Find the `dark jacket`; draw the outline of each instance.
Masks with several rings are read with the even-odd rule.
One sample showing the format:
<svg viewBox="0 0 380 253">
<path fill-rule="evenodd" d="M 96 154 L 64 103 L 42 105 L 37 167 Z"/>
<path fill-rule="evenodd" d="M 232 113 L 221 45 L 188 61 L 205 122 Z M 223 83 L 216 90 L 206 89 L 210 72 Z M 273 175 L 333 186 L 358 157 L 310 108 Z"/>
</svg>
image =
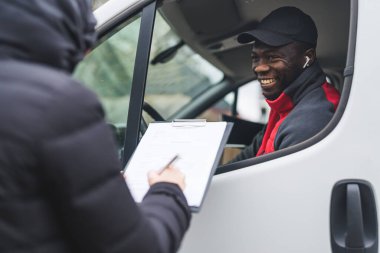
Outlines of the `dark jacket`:
<svg viewBox="0 0 380 253">
<path fill-rule="evenodd" d="M 95 95 L 71 78 L 70 72 L 82 57 L 85 50 L 94 40 L 94 21 L 87 0 L 51 0 L 47 1 L 33 0 L 0 0 L 0 192 L 0 253 L 40 252 L 58 253 L 75 252 L 175 252 L 190 222 L 190 212 L 183 194 L 176 184 L 160 183 L 153 186 L 139 206 L 135 204 L 120 172 L 122 168 L 117 156 L 117 151 L 111 131 L 105 122 L 102 108 Z"/>
<path fill-rule="evenodd" d="M 282 92 L 278 98 L 272 101 L 266 100 L 271 109 L 269 119 L 266 125 L 254 138 L 251 145 L 246 148 L 235 158 L 230 162 L 234 162 L 273 152 L 297 144 L 310 138 L 322 130 L 332 118 L 338 104 L 340 96 L 337 90 L 330 84 L 326 82 L 326 77 L 319 65 L 317 61 L 311 66 L 304 70 L 302 74 Z"/>
</svg>

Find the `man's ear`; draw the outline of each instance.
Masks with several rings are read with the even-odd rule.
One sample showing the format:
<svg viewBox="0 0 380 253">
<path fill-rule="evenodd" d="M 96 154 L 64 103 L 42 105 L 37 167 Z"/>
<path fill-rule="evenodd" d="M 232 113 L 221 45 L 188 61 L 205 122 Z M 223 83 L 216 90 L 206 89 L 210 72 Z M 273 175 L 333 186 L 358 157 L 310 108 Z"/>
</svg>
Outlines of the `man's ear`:
<svg viewBox="0 0 380 253">
<path fill-rule="evenodd" d="M 316 58 L 316 53 L 315 48 L 311 48 L 307 50 L 306 50 L 304 54 L 305 60 L 305 64 L 307 59 L 308 61 L 307 65 L 309 66 L 313 64 Z"/>
</svg>

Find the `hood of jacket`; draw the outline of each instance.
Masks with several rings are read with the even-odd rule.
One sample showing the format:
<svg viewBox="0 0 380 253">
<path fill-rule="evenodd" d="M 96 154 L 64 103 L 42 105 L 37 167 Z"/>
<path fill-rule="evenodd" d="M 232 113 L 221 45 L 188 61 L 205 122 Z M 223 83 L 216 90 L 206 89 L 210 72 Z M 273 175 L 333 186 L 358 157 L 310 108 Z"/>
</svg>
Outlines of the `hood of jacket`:
<svg viewBox="0 0 380 253">
<path fill-rule="evenodd" d="M 96 20 L 92 13 L 91 0 L 0 0 L 0 59 L 11 59 L 42 64 L 72 72 L 77 63 L 83 58 L 87 50 L 92 47 L 96 39 L 95 28 Z"/>
</svg>

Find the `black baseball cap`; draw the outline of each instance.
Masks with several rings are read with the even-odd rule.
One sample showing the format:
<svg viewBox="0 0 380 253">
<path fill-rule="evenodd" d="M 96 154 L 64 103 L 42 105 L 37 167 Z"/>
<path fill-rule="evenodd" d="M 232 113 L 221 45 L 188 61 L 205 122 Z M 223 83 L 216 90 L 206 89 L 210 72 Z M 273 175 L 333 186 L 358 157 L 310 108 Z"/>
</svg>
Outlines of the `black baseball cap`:
<svg viewBox="0 0 380 253">
<path fill-rule="evenodd" d="M 287 7 L 282 7 L 275 10 L 265 17 L 262 20 L 253 30 L 241 34 L 237 37 L 238 43 L 245 44 L 257 40 L 262 42 L 270 46 L 282 46 L 295 41 L 304 42 L 316 47 L 318 34 L 316 26 L 311 17 L 295 7 L 285 6 Z"/>
</svg>

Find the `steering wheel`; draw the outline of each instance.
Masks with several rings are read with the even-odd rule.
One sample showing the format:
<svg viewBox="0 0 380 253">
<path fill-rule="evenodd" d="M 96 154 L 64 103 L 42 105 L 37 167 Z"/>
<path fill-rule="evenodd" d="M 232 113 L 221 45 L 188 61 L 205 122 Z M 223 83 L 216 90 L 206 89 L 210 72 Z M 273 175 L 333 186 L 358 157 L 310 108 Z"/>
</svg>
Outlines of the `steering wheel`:
<svg viewBox="0 0 380 253">
<path fill-rule="evenodd" d="M 154 109 L 151 105 L 144 101 L 143 108 L 144 111 L 151 117 L 156 121 L 165 121 L 165 119 L 158 113 L 156 109 Z"/>
<path fill-rule="evenodd" d="M 165 120 L 151 105 L 144 101 L 143 107 L 143 111 L 145 111 L 150 117 L 156 121 L 165 121 Z M 141 117 L 140 128 L 140 138 L 143 136 L 147 129 L 148 125 L 144 118 L 145 117 Z"/>
</svg>

